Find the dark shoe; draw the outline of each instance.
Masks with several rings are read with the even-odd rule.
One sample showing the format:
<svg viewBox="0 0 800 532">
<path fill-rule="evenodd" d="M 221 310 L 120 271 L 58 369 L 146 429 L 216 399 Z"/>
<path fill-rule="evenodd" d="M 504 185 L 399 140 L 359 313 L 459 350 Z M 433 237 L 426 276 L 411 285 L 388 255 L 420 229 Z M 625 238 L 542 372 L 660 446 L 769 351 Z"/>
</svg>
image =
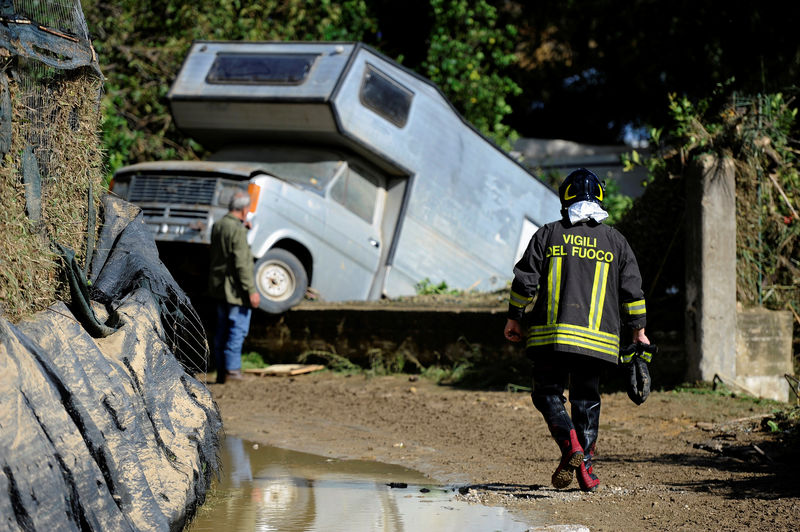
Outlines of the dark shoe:
<svg viewBox="0 0 800 532">
<path fill-rule="evenodd" d="M 228 381 L 242 381 L 244 378 L 240 370 L 229 371 L 221 370 L 217 372 L 216 380 L 216 384 L 224 384 Z"/>
<path fill-rule="evenodd" d="M 574 473 L 582 467 L 584 463 L 584 454 L 582 449 L 577 440 L 576 431 L 570 430 L 570 440 L 558 443 L 562 449 L 562 458 L 557 468 L 551 478 L 551 482 L 554 487 L 558 489 L 566 488 L 571 483 Z"/>
<path fill-rule="evenodd" d="M 239 381 L 243 380 L 243 376 L 240 370 L 235 370 L 231 371 L 226 371 L 226 380 L 232 380 Z"/>
</svg>

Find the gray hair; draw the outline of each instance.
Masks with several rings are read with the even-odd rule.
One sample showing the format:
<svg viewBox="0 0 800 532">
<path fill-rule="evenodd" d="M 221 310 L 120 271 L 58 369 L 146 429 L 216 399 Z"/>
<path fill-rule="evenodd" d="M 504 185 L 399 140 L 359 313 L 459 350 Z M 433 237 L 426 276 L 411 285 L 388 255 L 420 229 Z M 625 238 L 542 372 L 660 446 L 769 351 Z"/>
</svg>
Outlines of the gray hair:
<svg viewBox="0 0 800 532">
<path fill-rule="evenodd" d="M 231 198 L 229 204 L 229 211 L 237 211 L 246 208 L 250 205 L 251 201 L 250 196 L 246 192 L 242 191 L 237 191 Z"/>
</svg>

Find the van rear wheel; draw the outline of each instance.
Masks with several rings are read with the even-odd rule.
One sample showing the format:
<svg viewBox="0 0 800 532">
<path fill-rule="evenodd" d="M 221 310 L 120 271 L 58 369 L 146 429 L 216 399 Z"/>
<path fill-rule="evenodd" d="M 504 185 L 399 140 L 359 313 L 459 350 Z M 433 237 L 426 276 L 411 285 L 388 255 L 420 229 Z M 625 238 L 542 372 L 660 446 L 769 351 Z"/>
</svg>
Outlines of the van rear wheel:
<svg viewBox="0 0 800 532">
<path fill-rule="evenodd" d="M 307 274 L 300 260 L 293 254 L 285 250 L 277 248 L 268 251 L 263 257 L 256 262 L 254 275 L 256 287 L 261 297 L 260 308 L 267 312 L 277 314 L 284 312 L 301 301 L 308 286 L 308 279 Z"/>
</svg>

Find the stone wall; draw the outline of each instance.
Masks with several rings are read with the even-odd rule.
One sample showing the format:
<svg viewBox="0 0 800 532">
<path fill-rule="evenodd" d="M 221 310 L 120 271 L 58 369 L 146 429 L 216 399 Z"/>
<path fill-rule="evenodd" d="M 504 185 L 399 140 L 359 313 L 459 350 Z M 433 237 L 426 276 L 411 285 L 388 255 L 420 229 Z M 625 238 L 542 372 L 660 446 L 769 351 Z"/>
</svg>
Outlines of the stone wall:
<svg viewBox="0 0 800 532">
<path fill-rule="evenodd" d="M 785 402 L 790 400 L 790 386 L 783 375 L 793 373 L 792 342 L 793 316 L 790 311 L 773 311 L 759 308 L 737 311 L 736 346 L 736 381 L 744 388 L 756 396 Z"/>
</svg>

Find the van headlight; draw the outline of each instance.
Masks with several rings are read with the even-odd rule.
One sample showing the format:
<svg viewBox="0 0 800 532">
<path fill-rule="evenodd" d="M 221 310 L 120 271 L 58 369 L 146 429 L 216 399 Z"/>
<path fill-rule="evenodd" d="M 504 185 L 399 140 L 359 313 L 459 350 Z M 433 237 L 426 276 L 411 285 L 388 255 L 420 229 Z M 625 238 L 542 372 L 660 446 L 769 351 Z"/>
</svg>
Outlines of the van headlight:
<svg viewBox="0 0 800 532">
<path fill-rule="evenodd" d="M 112 179 L 109 184 L 109 190 L 118 196 L 126 200 L 128 196 L 129 185 L 129 181 L 119 181 L 115 179 Z"/>
</svg>

